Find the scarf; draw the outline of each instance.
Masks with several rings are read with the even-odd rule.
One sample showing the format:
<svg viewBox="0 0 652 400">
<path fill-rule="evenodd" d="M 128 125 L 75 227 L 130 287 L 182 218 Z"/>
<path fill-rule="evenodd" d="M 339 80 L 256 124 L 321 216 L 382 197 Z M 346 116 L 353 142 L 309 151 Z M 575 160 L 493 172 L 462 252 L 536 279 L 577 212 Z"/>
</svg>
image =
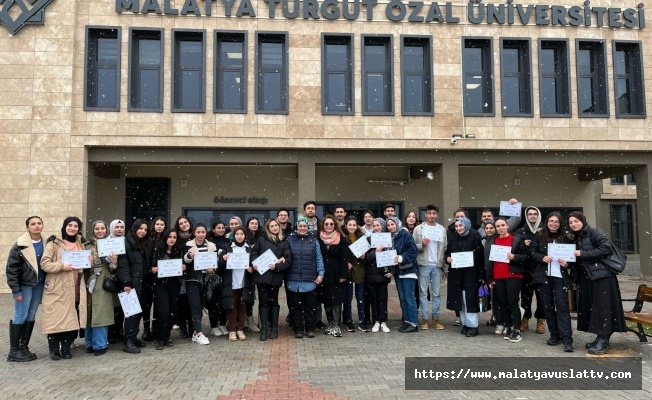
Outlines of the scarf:
<svg viewBox="0 0 652 400">
<path fill-rule="evenodd" d="M 334 230 L 331 234 L 328 234 L 324 231 L 320 231 L 320 237 L 324 243 L 328 246 L 332 245 L 335 246 L 339 244 L 340 242 L 340 234 L 338 231 Z"/>
<path fill-rule="evenodd" d="M 98 255 L 97 245 L 97 241 L 98 239 L 93 232 L 93 236 L 91 240 L 92 245 L 90 249 L 92 258 L 92 266 L 96 265 L 101 264 L 101 260 Z M 94 232 L 95 227 L 99 224 L 103 224 L 106 228 L 106 224 L 103 220 L 98 220 L 93 223 L 92 227 Z"/>
<path fill-rule="evenodd" d="M 462 237 L 465 237 L 469 235 L 471 226 L 471 223 L 469 219 L 465 217 L 460 217 L 455 220 L 460 222 L 463 224 L 465 231 L 459 235 Z"/>
<path fill-rule="evenodd" d="M 388 222 L 390 220 L 394 222 L 396 224 L 396 228 L 395 232 L 391 233 L 391 237 L 394 238 L 399 233 L 402 228 L 402 224 L 399 218 L 395 217 L 396 216 L 392 216 L 387 218 Z"/>
<path fill-rule="evenodd" d="M 71 217 L 68 217 L 64 220 L 63 225 L 61 229 L 62 238 L 67 241 L 72 243 L 76 243 L 77 239 L 77 235 L 82 231 L 82 223 L 80 219 L 74 216 L 69 216 Z M 67 225 L 72 222 L 77 222 L 78 226 L 78 230 L 76 234 L 71 236 L 67 234 L 66 229 Z"/>
</svg>

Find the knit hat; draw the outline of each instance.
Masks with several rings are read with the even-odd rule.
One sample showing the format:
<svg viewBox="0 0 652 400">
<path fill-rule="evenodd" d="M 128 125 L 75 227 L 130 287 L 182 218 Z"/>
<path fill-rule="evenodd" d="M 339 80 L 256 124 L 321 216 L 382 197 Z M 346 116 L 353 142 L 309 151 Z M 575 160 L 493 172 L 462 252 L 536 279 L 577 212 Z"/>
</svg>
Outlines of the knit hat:
<svg viewBox="0 0 652 400">
<path fill-rule="evenodd" d="M 307 218 L 302 216 L 297 219 L 297 228 L 300 223 L 306 223 L 304 224 L 309 225 L 308 219 Z"/>
</svg>

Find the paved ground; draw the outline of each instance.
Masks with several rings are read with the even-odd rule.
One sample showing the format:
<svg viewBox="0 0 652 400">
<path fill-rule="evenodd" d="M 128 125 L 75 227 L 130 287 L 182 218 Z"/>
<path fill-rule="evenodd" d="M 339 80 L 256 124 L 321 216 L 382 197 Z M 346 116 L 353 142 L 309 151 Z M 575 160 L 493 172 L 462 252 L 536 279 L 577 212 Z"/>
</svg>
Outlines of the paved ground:
<svg viewBox="0 0 652 400">
<path fill-rule="evenodd" d="M 652 345 L 641 344 L 633 334 L 618 334 L 613 337 L 611 356 L 643 356 L 643 391 L 562 391 L 563 386 L 554 391 L 474 391 L 466 390 L 419 392 L 404 390 L 404 358 L 410 356 L 448 356 L 523 357 L 534 356 L 589 357 L 581 347 L 593 337 L 584 333 L 575 333 L 576 353 L 564 354 L 560 348 L 545 345 L 546 336 L 527 331 L 521 343 L 508 343 L 483 324 L 489 316 L 482 315 L 481 336 L 474 338 L 461 337 L 458 327 L 453 327 L 454 314 L 446 311 L 442 317 L 447 329 L 443 331 L 430 330 L 408 335 L 398 333 L 400 313 L 394 286 L 390 284 L 390 321 L 391 333 L 346 333 L 339 339 L 319 334 L 315 339 L 295 340 L 288 329 L 282 327 L 280 340 L 260 342 L 252 335 L 244 342 L 230 343 L 224 338 L 210 337 L 210 346 L 199 346 L 173 332 L 175 346 L 158 352 L 149 344 L 139 356 L 122 353 L 120 345 L 112 345 L 106 356 L 98 357 L 85 354 L 83 346 L 73 350 L 74 359 L 55 362 L 47 358 L 47 345 L 38 325 L 31 347 L 40 358 L 27 364 L 0 362 L 0 399 L 27 398 L 42 399 L 178 399 L 193 398 L 224 399 L 393 398 L 478 398 L 511 399 L 539 398 L 652 399 Z M 0 295 L 0 351 L 6 354 L 8 347 L 7 321 L 11 318 L 13 308 L 10 295 Z M 620 280 L 624 299 L 633 297 L 639 284 L 646 282 L 640 278 L 622 276 Z"/>
</svg>

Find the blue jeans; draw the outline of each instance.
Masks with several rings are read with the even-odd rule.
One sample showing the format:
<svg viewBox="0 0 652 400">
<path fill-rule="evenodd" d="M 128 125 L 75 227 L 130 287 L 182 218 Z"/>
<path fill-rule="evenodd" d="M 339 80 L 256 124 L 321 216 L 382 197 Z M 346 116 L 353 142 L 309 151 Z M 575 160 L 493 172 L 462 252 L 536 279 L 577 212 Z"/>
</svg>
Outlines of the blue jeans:
<svg viewBox="0 0 652 400">
<path fill-rule="evenodd" d="M 104 326 L 102 327 L 89 327 L 85 328 L 85 336 L 86 348 L 91 348 L 94 350 L 100 350 L 104 349 L 108 347 L 108 326 Z"/>
<path fill-rule="evenodd" d="M 426 265 L 418 265 L 419 287 L 419 295 L 421 315 L 422 319 L 428 319 L 428 302 L 427 297 L 428 287 L 429 283 L 431 287 L 432 317 L 435 318 L 439 318 L 440 314 L 440 304 L 441 300 L 440 295 L 440 287 L 442 274 L 443 270 L 435 264 L 430 264 Z"/>
<path fill-rule="evenodd" d="M 418 318 L 416 305 L 415 288 L 416 279 L 410 278 L 396 278 L 398 292 L 400 297 L 401 305 L 405 321 L 415 326 L 418 324 Z"/>
<path fill-rule="evenodd" d="M 363 323 L 365 319 L 364 292 L 365 288 L 364 283 L 357 283 L 349 282 L 347 286 L 347 300 L 344 304 L 344 323 L 352 322 L 353 319 L 352 314 L 352 308 L 351 303 L 353 298 L 354 290 L 355 288 L 355 295 L 357 304 L 358 320 Z"/>
<path fill-rule="evenodd" d="M 20 285 L 22 296 L 22 301 L 19 302 L 14 300 L 14 305 L 15 311 L 13 320 L 13 324 L 22 324 L 26 321 L 35 321 L 36 313 L 42 297 L 44 284 L 40 283 L 35 286 Z"/>
</svg>

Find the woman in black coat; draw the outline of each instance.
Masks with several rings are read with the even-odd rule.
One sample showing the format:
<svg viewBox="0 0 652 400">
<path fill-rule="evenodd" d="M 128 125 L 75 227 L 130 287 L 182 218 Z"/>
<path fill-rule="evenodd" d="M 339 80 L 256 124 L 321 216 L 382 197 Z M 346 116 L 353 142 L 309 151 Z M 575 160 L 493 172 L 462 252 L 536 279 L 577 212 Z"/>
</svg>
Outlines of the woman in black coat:
<svg viewBox="0 0 652 400">
<path fill-rule="evenodd" d="M 271 264 L 265 267 L 270 268 L 261 275 L 259 267 L 264 266 L 253 265 L 253 281 L 258 289 L 260 324 L 261 331 L 260 336 L 261 341 L 267 340 L 268 334 L 268 325 L 271 325 L 271 332 L 269 336 L 272 340 L 278 338 L 278 323 L 280 308 L 278 301 L 278 297 L 279 289 L 283 282 L 284 272 L 288 269 L 291 262 L 291 255 L 288 243 L 284 239 L 279 222 L 275 219 L 268 219 L 265 225 L 263 235 L 258 239 L 251 252 L 251 258 L 252 262 L 268 250 L 272 251 L 278 260 L 277 264 Z"/>
<path fill-rule="evenodd" d="M 375 333 L 382 329 L 384 333 L 389 333 L 390 330 L 386 323 L 388 314 L 387 310 L 388 302 L 388 285 L 391 281 L 391 277 L 397 273 L 395 266 L 377 268 L 376 257 L 377 248 L 370 248 L 365 255 L 365 287 L 368 291 L 369 295 L 371 312 L 371 317 L 370 321 L 373 323 L 372 332 Z M 373 233 L 381 233 L 386 231 L 386 226 L 385 221 L 381 218 L 375 218 L 372 223 L 372 229 Z M 371 241 L 370 235 L 367 240 Z"/>
<path fill-rule="evenodd" d="M 179 278 L 174 276 L 159 278 L 158 273 L 158 261 L 162 260 L 181 259 L 183 254 L 179 245 L 176 231 L 170 229 L 166 229 L 161 236 L 159 245 L 155 248 L 152 265 L 150 270 L 153 277 L 154 285 L 154 330 L 153 334 L 157 341 L 157 350 L 161 350 L 166 346 L 171 347 L 170 334 L 172 327 L 172 322 L 177 311 L 180 292 L 180 283 Z M 182 270 L 186 266 L 182 264 Z"/>
<path fill-rule="evenodd" d="M 462 333 L 467 337 L 479 336 L 478 321 L 479 306 L 478 301 L 478 290 L 485 278 L 484 261 L 484 249 L 482 243 L 482 238 L 476 230 L 471 229 L 471 221 L 467 217 L 457 218 L 455 225 L 455 232 L 450 238 L 445 253 L 446 264 L 452 265 L 452 253 L 467 252 L 473 252 L 473 267 L 449 268 L 448 281 L 447 309 L 459 311 L 462 325 Z"/>
<path fill-rule="evenodd" d="M 579 294 L 577 330 L 597 334 L 595 341 L 586 344 L 589 354 L 598 355 L 605 354 L 609 347 L 609 338 L 613 332 L 627 332 L 620 291 L 616 275 L 607 268 L 601 261 L 612 254 L 612 245 L 606 234 L 602 230 L 588 226 L 584 214 L 574 211 L 569 214 L 568 220 L 569 226 L 575 235 L 577 264 L 578 286 Z"/>
<path fill-rule="evenodd" d="M 342 305 L 347 299 L 348 259 L 348 245 L 335 218 L 331 215 L 328 215 L 320 221 L 319 242 L 325 270 L 324 280 L 319 287 L 319 293 L 320 299 L 324 306 L 329 324 L 324 330 L 324 334 L 331 334 L 335 337 L 342 337 L 341 333 L 340 324 L 342 316 Z"/>
</svg>

